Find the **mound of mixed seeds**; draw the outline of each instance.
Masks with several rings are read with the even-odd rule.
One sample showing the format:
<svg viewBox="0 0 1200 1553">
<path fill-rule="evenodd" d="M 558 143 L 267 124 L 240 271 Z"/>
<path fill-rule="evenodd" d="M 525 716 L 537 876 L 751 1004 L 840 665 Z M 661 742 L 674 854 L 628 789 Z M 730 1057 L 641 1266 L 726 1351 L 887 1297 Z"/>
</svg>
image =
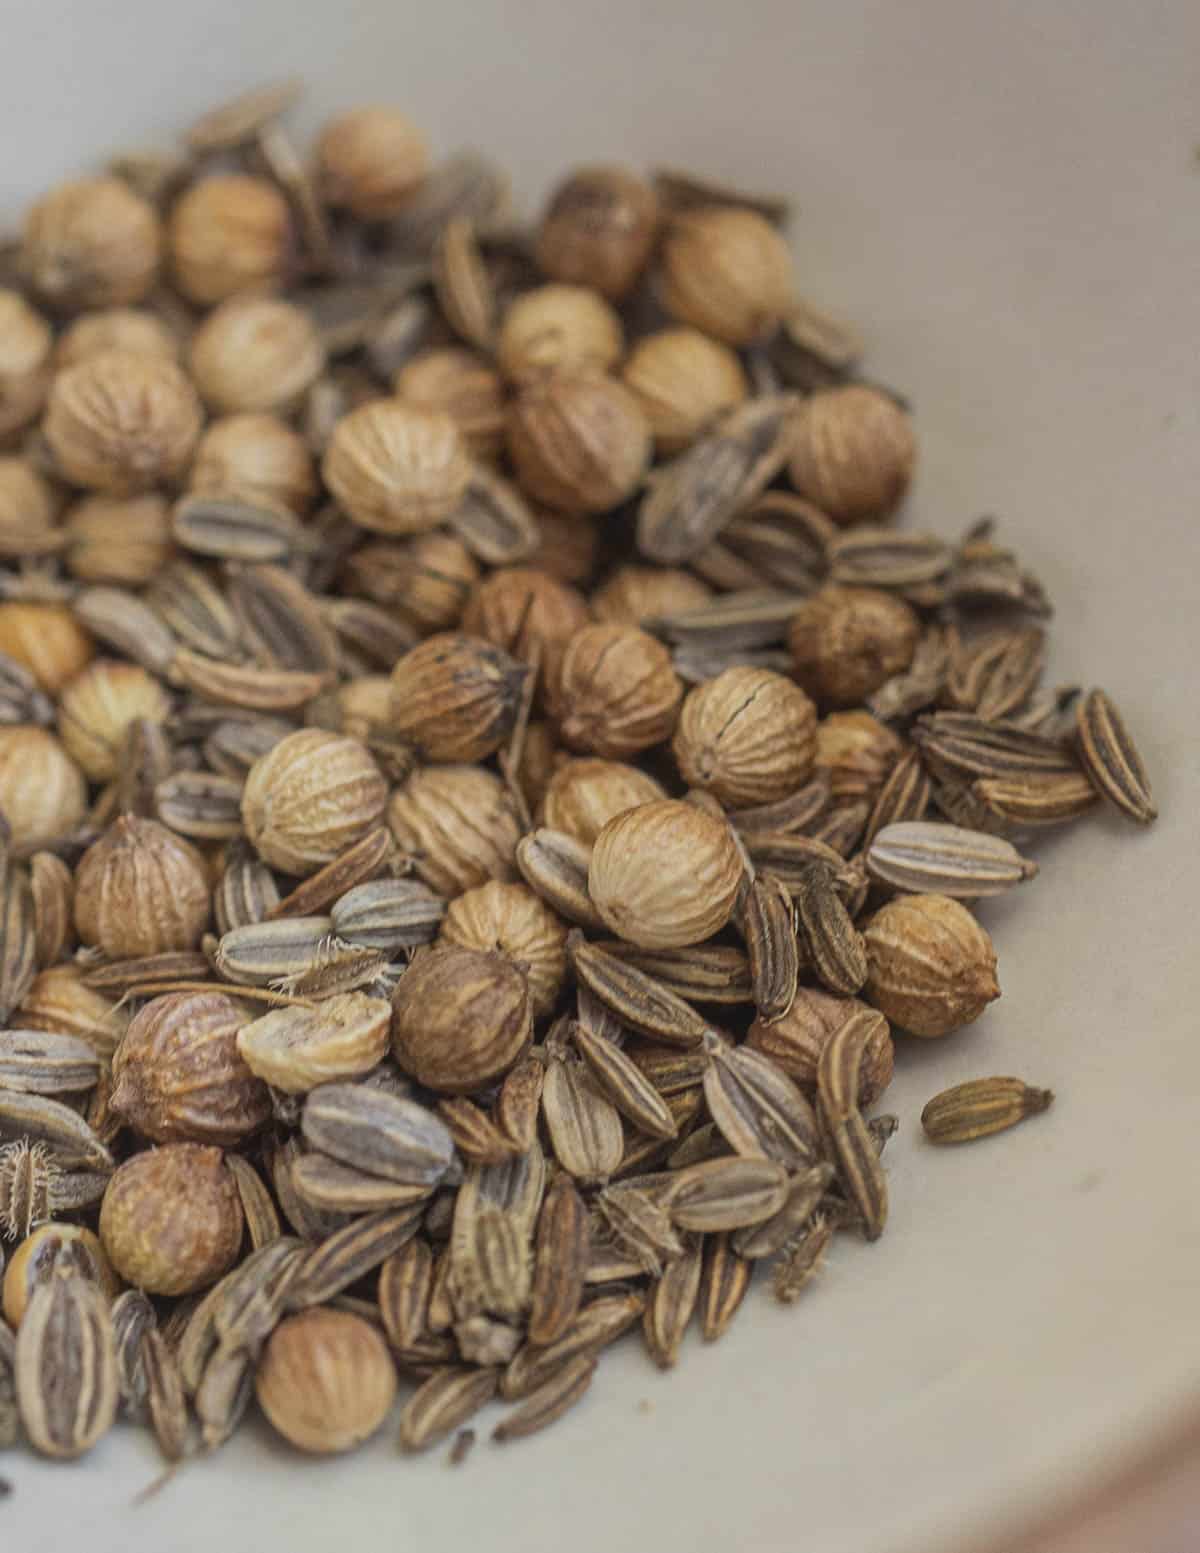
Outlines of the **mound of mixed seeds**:
<svg viewBox="0 0 1200 1553">
<path fill-rule="evenodd" d="M 880 1235 L 888 1213 L 881 1152 L 897 1120 L 872 1114 L 893 1075 L 893 1033 L 937 1039 L 970 1023 L 999 995 L 994 947 L 970 907 L 1037 872 L 1015 841 L 1109 803 L 1139 823 L 1155 816 L 1142 764 L 1106 695 L 1041 684 L 1048 601 L 987 520 L 950 540 L 888 527 L 909 485 L 916 445 L 905 402 L 860 375 L 857 336 L 795 293 L 784 202 L 669 172 L 583 167 L 565 178 L 532 225 L 514 215 L 503 172 L 474 151 L 432 163 L 422 134 L 390 107 L 341 113 L 303 155 L 279 123 L 297 93 L 291 84 L 251 93 L 194 124 L 180 153 L 133 155 L 47 192 L 0 259 L 0 1186 L 0 1443 L 78 1457 L 123 1414 L 148 1421 L 168 1462 L 222 1445 L 256 1398 L 272 1426 L 304 1451 L 342 1452 L 377 1432 L 404 1387 L 398 1438 L 412 1452 L 452 1435 L 493 1398 L 510 1404 L 492 1437 L 508 1441 L 546 1426 L 585 1394 L 605 1347 L 637 1325 L 656 1364 L 673 1366 L 693 1316 L 710 1341 L 729 1326 L 762 1262 L 785 1302 L 806 1288 L 835 1234 Z M 931 1100 L 922 1120 L 934 1142 L 966 1141 L 1046 1108 L 1051 1096 L 1012 1077 L 982 1078 Z"/>
</svg>

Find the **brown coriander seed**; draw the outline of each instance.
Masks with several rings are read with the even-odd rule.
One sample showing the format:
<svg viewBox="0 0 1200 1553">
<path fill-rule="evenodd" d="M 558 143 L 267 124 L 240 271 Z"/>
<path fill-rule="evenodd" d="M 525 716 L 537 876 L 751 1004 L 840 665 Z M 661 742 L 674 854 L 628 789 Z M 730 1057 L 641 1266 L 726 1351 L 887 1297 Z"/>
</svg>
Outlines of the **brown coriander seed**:
<svg viewBox="0 0 1200 1553">
<path fill-rule="evenodd" d="M 360 838 L 380 819 L 387 797 L 387 783 L 365 746 L 355 739 L 316 728 L 306 728 L 288 735 L 251 765 L 242 793 L 242 819 L 248 839 L 268 865 L 298 876 L 310 875 Z"/>
<path fill-rule="evenodd" d="M 112 349 L 94 355 L 59 373 L 51 386 L 43 427 L 47 443 L 65 477 L 77 485 L 117 495 L 136 493 L 179 477 L 187 466 L 199 436 L 203 417 L 196 391 L 181 369 L 168 358 Z"/>
<path fill-rule="evenodd" d="M 156 282 L 164 240 L 157 212 L 123 180 L 111 177 L 94 177 L 62 184 L 42 197 L 27 213 L 22 239 L 21 262 L 35 289 L 50 305 L 67 309 L 110 306 L 137 302 L 147 295 Z"/>
<path fill-rule="evenodd" d="M 527 665 L 539 661 L 542 685 L 554 684 L 567 643 L 591 618 L 587 602 L 579 591 L 531 567 L 500 568 L 473 589 L 461 617 L 462 630 L 490 641 Z"/>
<path fill-rule="evenodd" d="M 96 659 L 61 690 L 58 709 L 58 728 L 65 748 L 92 782 L 107 782 L 117 775 L 123 739 L 130 724 L 140 719 L 159 724 L 167 722 L 172 704 L 160 682 L 139 665 L 112 659 Z"/>
<path fill-rule="evenodd" d="M 557 682 L 548 686 L 552 714 L 564 743 L 574 750 L 620 760 L 669 738 L 674 729 L 683 692 L 683 684 L 674 670 L 668 649 L 655 638 L 634 626 L 611 623 L 586 626 L 575 634 L 566 645 Z"/>
<path fill-rule="evenodd" d="M 447 346 L 420 352 L 396 373 L 393 385 L 395 395 L 400 401 L 421 409 L 450 415 L 469 451 L 478 457 L 494 457 L 503 447 L 505 418 L 504 387 L 499 373 L 484 356 L 465 347 Z"/>
<path fill-rule="evenodd" d="M 95 494 L 81 498 L 69 511 L 63 527 L 68 539 L 63 559 L 70 573 L 81 581 L 137 588 L 149 582 L 171 556 L 173 549 L 168 502 L 155 492 L 138 496 L 117 497 Z"/>
<path fill-rule="evenodd" d="M 547 721 L 534 719 L 527 725 L 517 775 L 520 788 L 531 812 L 536 811 L 543 800 L 550 781 L 559 764 L 565 757 L 559 749 L 553 726 Z"/>
<path fill-rule="evenodd" d="M 208 868 L 198 849 L 154 820 L 125 815 L 117 819 L 84 854 L 76 870 L 75 923 L 82 942 L 96 946 L 113 960 L 196 948 L 208 920 L 210 905 Z"/>
<path fill-rule="evenodd" d="M 820 702 L 841 708 L 858 705 L 889 678 L 909 668 L 922 629 L 917 615 L 904 600 L 879 589 L 828 584 L 801 602 L 789 629 L 788 641 L 797 681 Z"/>
<path fill-rule="evenodd" d="M 401 213 L 427 173 L 428 153 L 424 136 L 404 114 L 390 107 L 363 107 L 346 112 L 327 122 L 319 135 L 315 153 L 318 182 L 325 200 L 332 206 L 346 209 L 363 221 L 380 221 Z"/>
<path fill-rule="evenodd" d="M 586 166 L 575 169 L 551 194 L 535 238 L 535 256 L 543 272 L 555 280 L 590 287 L 608 298 L 621 299 L 635 286 L 649 259 L 655 240 L 658 222 L 658 199 L 652 187 L 630 170 L 617 166 Z"/>
<path fill-rule="evenodd" d="M 233 1265 L 241 1243 L 244 1221 L 236 1184 L 218 1148 L 184 1141 L 138 1153 L 120 1165 L 108 1184 L 100 1210 L 99 1237 L 113 1268 L 129 1283 L 151 1295 L 182 1295 L 209 1287 Z"/>
<path fill-rule="evenodd" d="M 439 942 L 503 954 L 521 969 L 527 978 L 535 1018 L 543 1018 L 553 1010 L 567 974 L 566 925 L 526 884 L 490 881 L 461 895 L 449 905 L 439 933 Z"/>
<path fill-rule="evenodd" d="M 685 612 L 711 602 L 713 591 L 710 586 L 692 573 L 684 569 L 623 563 L 591 596 L 590 607 L 596 620 L 639 625 L 646 619 Z"/>
<path fill-rule="evenodd" d="M 58 548 L 62 536 L 55 526 L 59 503 L 57 495 L 43 475 L 26 458 L 0 455 L 0 557 L 17 559 L 51 553 Z"/>
<path fill-rule="evenodd" d="M 457 425 L 447 413 L 427 411 L 397 400 L 379 399 L 364 404 L 339 419 L 324 455 L 321 471 L 333 496 L 351 519 L 364 528 L 387 534 L 411 534 L 434 527 L 454 513 L 468 487 L 471 465 Z"/>
<path fill-rule="evenodd" d="M 689 692 L 682 705 L 672 747 L 682 778 L 690 786 L 712 792 L 723 804 L 736 807 L 772 802 L 799 788 L 811 773 L 816 751 L 817 711 L 804 691 L 784 676 L 764 669 L 736 665 Z"/>
<path fill-rule="evenodd" d="M 61 370 L 103 351 L 115 349 L 162 356 L 175 361 L 179 354 L 178 341 L 166 323 L 156 314 L 145 309 L 126 307 L 111 307 L 83 314 L 74 320 L 58 339 L 55 354 L 56 367 Z"/>
<path fill-rule="evenodd" d="M 723 414 L 746 401 L 750 387 L 739 358 L 731 348 L 691 327 L 664 329 L 641 339 L 631 352 L 621 371 L 622 380 L 638 399 L 644 410 L 659 454 L 676 454 L 691 444 Z"/>
<path fill-rule="evenodd" d="M 597 372 L 550 374 L 527 385 L 508 409 L 507 442 L 520 485 L 535 500 L 570 514 L 607 512 L 629 498 L 642 482 L 650 456 L 650 436 L 645 417 L 633 394 L 615 379 Z"/>
<path fill-rule="evenodd" d="M 387 807 L 387 821 L 401 855 L 410 861 L 415 873 L 435 891 L 449 898 L 494 878 L 506 881 L 518 878 L 515 853 L 520 831 L 512 798 L 501 778 L 491 771 L 474 765 L 445 765 L 419 768 L 394 791 Z"/>
<path fill-rule="evenodd" d="M 726 824 L 691 804 L 666 798 L 627 811 L 607 822 L 594 843 L 588 874 L 588 891 L 600 916 L 618 936 L 646 948 L 674 948 L 700 943 L 720 930 L 731 916 L 743 875 L 742 858 Z"/>
<path fill-rule="evenodd" d="M 43 728 L 23 725 L 0 729 L 0 811 L 6 819 L 12 842 L 21 846 L 69 835 L 82 822 L 87 808 L 87 788 L 84 776 L 59 739 Z"/>
<path fill-rule="evenodd" d="M 667 232 L 662 255 L 664 301 L 669 311 L 682 321 L 732 346 L 742 346 L 765 338 L 773 332 L 793 301 L 792 257 L 784 238 L 761 215 L 745 209 L 718 205 L 699 208 L 674 217 Z"/>
<path fill-rule="evenodd" d="M 875 798 L 903 749 L 900 739 L 888 726 L 865 711 L 843 711 L 829 714 L 818 723 L 815 766 L 829 776 L 831 798 L 835 802 Z"/>
<path fill-rule="evenodd" d="M 272 1332 L 256 1371 L 255 1390 L 261 1408 L 276 1431 L 298 1449 L 317 1455 L 333 1455 L 355 1449 L 377 1432 L 393 1406 L 398 1388 L 396 1369 L 386 1342 L 371 1323 L 349 1312 L 317 1307 L 285 1318 Z"/>
<path fill-rule="evenodd" d="M 624 330 L 616 311 L 597 292 L 578 285 L 550 284 L 522 293 L 510 304 L 504 316 L 497 344 L 497 358 L 501 371 L 511 381 L 521 385 L 551 372 L 606 371 L 614 367 L 624 353 Z"/>
<path fill-rule="evenodd" d="M 193 380 L 203 399 L 216 413 L 291 411 L 325 368 L 325 351 L 310 315 L 301 308 L 274 298 L 234 298 L 213 309 L 196 331 L 190 343 L 189 362 Z"/>
<path fill-rule="evenodd" d="M 0 288 L 0 437 L 5 437 L 34 420 L 41 410 L 52 376 L 53 335 L 49 324 L 17 291 Z"/>
<path fill-rule="evenodd" d="M 528 670 L 506 652 L 483 639 L 460 633 L 440 633 L 417 645 L 398 661 L 392 673 L 390 726 L 427 761 L 453 763 L 483 760 L 496 751 L 511 732 Z"/>
<path fill-rule="evenodd" d="M 157 1142 L 192 1142 L 228 1147 L 251 1135 L 267 1122 L 272 1111 L 267 1087 L 254 1076 L 239 1053 L 237 1033 L 252 1017 L 247 1005 L 220 992 L 192 992 L 157 997 L 143 1005 L 133 1017 L 113 1061 L 114 1086 L 109 1106 L 142 1136 Z"/>
<path fill-rule="evenodd" d="M 468 1093 L 503 1075 L 525 1051 L 532 1037 L 532 1001 L 526 976 L 505 956 L 443 943 L 420 952 L 398 983 L 393 997 L 392 1046 L 398 1064 L 426 1087 L 442 1093 Z"/>
<path fill-rule="evenodd" d="M 286 199 L 279 189 L 267 179 L 238 174 L 210 175 L 191 185 L 175 202 L 168 223 L 168 243 L 175 280 L 181 292 L 193 303 L 211 305 L 243 292 L 273 289 L 282 282 L 293 255 L 292 219 Z"/>
<path fill-rule="evenodd" d="M 803 401 L 795 419 L 790 475 L 793 486 L 837 523 L 850 524 L 890 514 L 902 500 L 910 483 L 916 458 L 916 443 L 909 415 L 888 394 L 859 384 L 819 391 Z"/>
<path fill-rule="evenodd" d="M 240 413 L 212 421 L 201 436 L 189 474 L 189 488 L 193 493 L 229 496 L 255 505 L 284 508 L 304 517 L 316 499 L 318 485 L 313 458 L 303 438 L 279 416 L 263 413 Z"/>
<path fill-rule="evenodd" d="M 577 757 L 563 760 L 550 777 L 541 801 L 539 822 L 591 846 L 609 820 L 637 806 L 666 798 L 666 791 L 650 774 L 631 764 L 592 757 Z"/>
<path fill-rule="evenodd" d="M 42 690 L 53 694 L 83 669 L 95 654 L 94 642 L 66 605 L 20 600 L 0 602 L 0 650 L 29 670 Z"/>
<path fill-rule="evenodd" d="M 963 904 L 942 895 L 901 895 L 881 908 L 869 921 L 864 931 L 869 968 L 865 996 L 894 1024 L 916 1036 L 941 1037 L 974 1021 L 1001 992 L 996 977 L 996 956 L 990 937 Z"/>
</svg>

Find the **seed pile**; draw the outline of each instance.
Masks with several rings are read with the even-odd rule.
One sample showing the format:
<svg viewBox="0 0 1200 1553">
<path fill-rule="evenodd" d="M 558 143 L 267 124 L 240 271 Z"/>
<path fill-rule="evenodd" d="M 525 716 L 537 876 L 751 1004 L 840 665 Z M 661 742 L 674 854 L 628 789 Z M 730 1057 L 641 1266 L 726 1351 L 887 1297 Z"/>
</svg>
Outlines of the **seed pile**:
<svg viewBox="0 0 1200 1553">
<path fill-rule="evenodd" d="M 857 336 L 795 294 L 784 203 L 669 172 L 584 167 L 566 177 L 532 225 L 514 216 L 502 172 L 473 151 L 432 164 L 421 133 L 391 108 L 342 113 L 303 156 L 280 123 L 296 92 L 288 85 L 251 93 L 193 125 L 179 154 L 132 155 L 44 195 L 0 258 L 0 1076 L 0 1443 L 75 1458 L 123 1415 L 147 1422 L 168 1462 L 221 1446 L 256 1400 L 275 1430 L 305 1452 L 343 1452 L 380 1430 L 402 1390 L 401 1447 L 470 1449 L 469 1418 L 497 1399 L 509 1405 L 492 1438 L 513 1441 L 552 1423 L 588 1391 L 604 1348 L 636 1325 L 655 1364 L 673 1366 L 694 1317 L 708 1341 L 725 1333 L 762 1262 L 785 1303 L 807 1288 L 837 1233 L 877 1238 L 888 1221 L 883 1151 L 897 1119 L 873 1112 L 893 1076 L 893 1036 L 939 1038 L 972 1023 L 999 994 L 994 947 L 971 906 L 1034 877 L 1026 838 L 1107 803 L 1141 824 L 1156 813 L 1140 758 L 1106 694 L 1041 684 L 1049 606 L 1041 587 L 985 520 L 954 541 L 891 528 L 916 458 L 908 408 L 860 375 Z M 1051 1096 L 1014 1078 L 982 1078 L 931 1100 L 921 1120 L 936 1143 L 967 1142 L 1046 1108 Z"/>
</svg>

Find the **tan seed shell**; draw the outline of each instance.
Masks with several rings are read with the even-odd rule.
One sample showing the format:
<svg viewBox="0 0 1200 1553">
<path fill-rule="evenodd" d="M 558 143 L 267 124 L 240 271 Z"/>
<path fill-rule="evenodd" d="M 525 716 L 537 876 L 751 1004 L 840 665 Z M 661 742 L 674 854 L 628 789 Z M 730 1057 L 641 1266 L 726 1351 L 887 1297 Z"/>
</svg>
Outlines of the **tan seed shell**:
<svg viewBox="0 0 1200 1553">
<path fill-rule="evenodd" d="M 1050 1106 L 1054 1098 L 1050 1090 L 1031 1087 L 1021 1080 L 1013 1077 L 998 1077 L 968 1081 L 941 1092 L 926 1104 L 921 1114 L 922 1127 L 931 1141 L 940 1144 L 954 1144 L 972 1141 L 1008 1129 L 1030 1116 L 1038 1114 Z"/>
<path fill-rule="evenodd" d="M 120 1396 L 114 1337 L 106 1297 L 95 1285 L 77 1276 L 54 1276 L 34 1290 L 18 1331 L 15 1355 L 15 1374 L 18 1405 L 26 1436 L 41 1454 L 58 1459 L 74 1459 L 88 1452 L 112 1426 Z"/>
<path fill-rule="evenodd" d="M 496 1392 L 499 1377 L 496 1369 L 448 1368 L 440 1370 L 429 1376 L 405 1404 L 400 1416 L 400 1445 L 408 1453 L 426 1449 L 445 1438 L 490 1401 Z"/>
<path fill-rule="evenodd" d="M 1129 817 L 1140 823 L 1150 823 L 1158 816 L 1142 759 L 1112 701 L 1103 691 L 1097 689 L 1088 693 L 1078 705 L 1076 726 L 1080 756 L 1089 777 L 1103 796 Z"/>
</svg>

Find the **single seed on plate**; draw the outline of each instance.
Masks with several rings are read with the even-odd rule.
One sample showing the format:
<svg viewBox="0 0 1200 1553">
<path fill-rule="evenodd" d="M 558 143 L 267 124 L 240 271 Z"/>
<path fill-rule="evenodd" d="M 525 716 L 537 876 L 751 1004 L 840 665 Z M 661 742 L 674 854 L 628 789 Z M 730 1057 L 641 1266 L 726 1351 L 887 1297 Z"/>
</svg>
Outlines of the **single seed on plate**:
<svg viewBox="0 0 1200 1553">
<path fill-rule="evenodd" d="M 1087 773 L 1099 791 L 1124 813 L 1140 823 L 1149 823 L 1158 816 L 1142 760 L 1115 706 L 1103 690 L 1092 690 L 1079 704 L 1077 715 L 1078 748 Z"/>
<path fill-rule="evenodd" d="M 950 1144 L 966 1142 L 1005 1130 L 1028 1117 L 1046 1110 L 1054 1099 L 1052 1091 L 1032 1087 L 1014 1077 L 999 1077 L 968 1081 L 940 1093 L 927 1103 L 921 1114 L 922 1125 L 927 1136 L 935 1143 Z"/>
</svg>

